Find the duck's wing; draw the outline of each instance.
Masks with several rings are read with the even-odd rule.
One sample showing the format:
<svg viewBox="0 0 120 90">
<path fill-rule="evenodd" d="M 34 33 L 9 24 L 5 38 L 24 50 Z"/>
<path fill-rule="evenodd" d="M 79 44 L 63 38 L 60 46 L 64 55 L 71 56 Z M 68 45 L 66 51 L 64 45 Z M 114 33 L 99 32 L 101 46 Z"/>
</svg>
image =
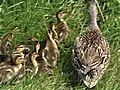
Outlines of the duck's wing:
<svg viewBox="0 0 120 90">
<path fill-rule="evenodd" d="M 91 87 L 95 86 L 97 82 L 101 77 L 103 75 L 104 71 L 108 65 L 110 55 L 109 54 L 109 47 L 107 42 L 104 37 L 101 36 L 103 35 L 96 33 L 98 32 L 92 31 L 88 32 L 83 36 L 81 37 L 77 37 L 73 51 L 73 65 L 76 69 L 83 79 L 84 83 L 89 87 Z"/>
</svg>

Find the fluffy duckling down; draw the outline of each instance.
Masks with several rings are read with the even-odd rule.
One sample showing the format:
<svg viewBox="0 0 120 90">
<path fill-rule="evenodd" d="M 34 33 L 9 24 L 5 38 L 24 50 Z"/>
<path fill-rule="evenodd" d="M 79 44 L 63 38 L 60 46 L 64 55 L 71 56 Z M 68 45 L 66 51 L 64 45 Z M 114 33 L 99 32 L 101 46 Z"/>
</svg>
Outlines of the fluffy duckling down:
<svg viewBox="0 0 120 90">
<path fill-rule="evenodd" d="M 55 39 L 58 37 L 56 31 L 55 30 L 55 26 L 52 24 L 50 27 L 48 34 L 47 41 L 46 40 L 46 45 L 43 51 L 43 56 L 50 65 L 50 66 L 55 67 L 56 66 L 59 55 L 58 43 L 58 39 Z M 57 36 L 52 36 L 55 35 Z"/>
<path fill-rule="evenodd" d="M 25 57 L 21 56 L 18 55 L 14 61 L 14 64 L 7 64 L 6 67 L 0 69 L 0 84 L 5 83 L 12 79 L 17 75 L 19 71 L 22 67 L 23 66 L 22 63 L 24 62 L 24 58 Z"/>
<path fill-rule="evenodd" d="M 60 43 L 66 39 L 67 39 L 68 36 L 70 31 L 68 26 L 65 20 L 64 21 L 64 17 L 66 14 L 63 10 L 59 10 L 56 14 L 56 15 L 58 22 L 55 26 L 55 31 L 57 32 L 58 36 L 58 42 Z"/>
</svg>

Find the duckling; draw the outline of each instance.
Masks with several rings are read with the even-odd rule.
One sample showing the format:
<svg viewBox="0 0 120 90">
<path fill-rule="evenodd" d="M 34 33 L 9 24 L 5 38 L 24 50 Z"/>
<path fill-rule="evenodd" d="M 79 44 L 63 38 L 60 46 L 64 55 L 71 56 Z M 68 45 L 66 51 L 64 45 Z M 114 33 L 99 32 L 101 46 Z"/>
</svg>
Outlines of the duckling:
<svg viewBox="0 0 120 90">
<path fill-rule="evenodd" d="M 36 41 L 36 38 L 34 42 L 37 42 L 35 43 L 34 44 L 35 49 L 31 56 L 31 60 L 34 67 L 35 67 L 34 74 L 38 74 L 36 73 L 39 71 L 39 73 L 48 71 L 47 67 L 50 66 L 47 61 L 43 56 L 43 52 L 42 54 L 43 50 L 44 49 L 40 48 L 40 46 L 39 42 Z M 38 69 L 39 69 L 39 70 L 38 70 Z"/>
<path fill-rule="evenodd" d="M 51 25 L 51 27 L 48 33 L 48 35 L 45 48 L 44 49 L 42 54 L 44 59 L 46 59 L 49 64 L 53 67 L 55 67 L 57 62 L 57 60 L 59 56 L 58 44 L 56 43 L 55 38 L 51 37 L 53 36 L 53 34 L 55 31 L 55 26 L 53 25 Z M 57 34 L 54 34 L 54 36 L 55 35 Z M 55 37 L 56 37 L 57 36 L 55 36 Z"/>
<path fill-rule="evenodd" d="M 31 38 L 29 38 L 27 44 L 28 45 L 29 45 L 31 49 L 30 53 L 36 52 L 37 50 L 35 49 L 38 49 L 39 51 L 40 46 L 40 44 L 38 40 L 39 39 L 37 39 L 33 37 Z M 39 48 L 35 48 L 38 47 L 39 47 Z"/>
<path fill-rule="evenodd" d="M 98 25 L 97 24 L 97 10 L 95 0 L 87 0 L 88 6 L 88 12 L 90 20 L 89 25 L 86 32 L 85 32 L 83 36 L 77 37 L 75 43 L 73 51 L 73 62 L 72 60 L 73 65 L 82 79 L 84 83 L 87 87 L 91 88 L 95 86 L 97 86 L 96 85 L 103 75 L 109 63 L 110 56 L 109 45 L 107 41 L 103 36 Z"/>
<path fill-rule="evenodd" d="M 16 28 L 11 31 L 12 32 L 5 33 L 5 35 L 3 35 L 0 39 L 0 51 L 1 55 L 3 53 L 9 53 L 11 50 L 12 49 L 11 42 L 14 36 L 13 37 L 13 33 L 19 30 L 17 26 Z"/>
<path fill-rule="evenodd" d="M 0 84 L 6 83 L 7 82 L 12 79 L 17 75 L 19 71 L 22 67 L 22 63 L 24 62 L 24 58 L 20 56 L 18 56 L 15 61 L 15 64 L 10 64 L 5 67 L 0 69 Z"/>
<path fill-rule="evenodd" d="M 30 49 L 30 47 L 26 45 L 19 45 L 15 47 L 15 51 L 22 52 L 25 54 L 29 53 Z"/>
<path fill-rule="evenodd" d="M 7 65 L 12 64 L 16 64 L 16 58 L 20 57 L 24 58 L 25 56 L 26 55 L 22 52 L 26 50 L 27 53 L 28 48 L 26 48 L 22 45 L 20 45 L 18 46 L 17 47 L 12 53 L 8 54 L 0 54 L 0 59 L 1 63 L 0 64 L 0 68 L 6 67 Z"/>
<path fill-rule="evenodd" d="M 17 57 L 20 56 L 23 58 L 24 58 L 25 63 L 24 61 L 23 66 L 24 64 L 22 71 L 24 72 L 19 71 L 22 72 L 18 74 L 21 76 L 24 76 L 26 73 L 26 63 L 30 61 L 25 57 L 27 57 L 30 51 L 30 48 L 28 46 L 24 45 L 18 45 L 12 53 L 11 58 L 12 56 L 12 63 L 15 64 L 17 62 L 15 62 Z"/>
<path fill-rule="evenodd" d="M 59 10 L 56 14 L 56 15 L 58 22 L 55 26 L 55 31 L 56 31 L 58 35 L 58 39 L 59 43 L 66 39 L 68 36 L 70 31 L 68 26 L 65 20 L 64 19 L 65 14 L 66 15 L 64 11 L 63 10 Z"/>
<path fill-rule="evenodd" d="M 26 56 L 21 52 L 17 51 L 13 51 L 15 52 L 12 52 L 11 57 L 12 59 L 12 63 L 15 64 L 17 63 L 16 60 L 19 56 L 20 57 L 24 58 Z"/>
</svg>

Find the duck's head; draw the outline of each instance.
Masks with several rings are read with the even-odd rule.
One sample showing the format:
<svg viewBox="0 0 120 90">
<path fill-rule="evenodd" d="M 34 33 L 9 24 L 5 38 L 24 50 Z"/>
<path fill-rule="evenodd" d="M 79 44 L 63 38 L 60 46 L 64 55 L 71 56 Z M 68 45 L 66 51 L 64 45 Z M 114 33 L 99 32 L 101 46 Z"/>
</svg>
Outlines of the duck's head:
<svg viewBox="0 0 120 90">
<path fill-rule="evenodd" d="M 87 4 L 88 8 L 88 13 L 91 15 L 95 15 L 93 14 L 97 13 L 96 5 L 96 1 L 94 0 L 85 0 Z"/>
<path fill-rule="evenodd" d="M 58 20 L 59 21 L 63 21 L 64 17 L 66 14 L 63 10 L 59 10 L 56 14 L 56 16 Z"/>
</svg>

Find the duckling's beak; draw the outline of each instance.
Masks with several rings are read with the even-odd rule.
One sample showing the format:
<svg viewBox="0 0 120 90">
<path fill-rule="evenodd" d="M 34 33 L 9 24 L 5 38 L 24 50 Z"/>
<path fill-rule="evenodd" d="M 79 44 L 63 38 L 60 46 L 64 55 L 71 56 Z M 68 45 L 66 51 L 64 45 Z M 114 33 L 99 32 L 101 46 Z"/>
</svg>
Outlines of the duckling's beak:
<svg viewBox="0 0 120 90">
<path fill-rule="evenodd" d="M 67 15 L 65 11 L 64 16 Z"/>
<path fill-rule="evenodd" d="M 25 59 L 21 59 L 22 64 L 23 63 L 28 61 Z"/>
</svg>

